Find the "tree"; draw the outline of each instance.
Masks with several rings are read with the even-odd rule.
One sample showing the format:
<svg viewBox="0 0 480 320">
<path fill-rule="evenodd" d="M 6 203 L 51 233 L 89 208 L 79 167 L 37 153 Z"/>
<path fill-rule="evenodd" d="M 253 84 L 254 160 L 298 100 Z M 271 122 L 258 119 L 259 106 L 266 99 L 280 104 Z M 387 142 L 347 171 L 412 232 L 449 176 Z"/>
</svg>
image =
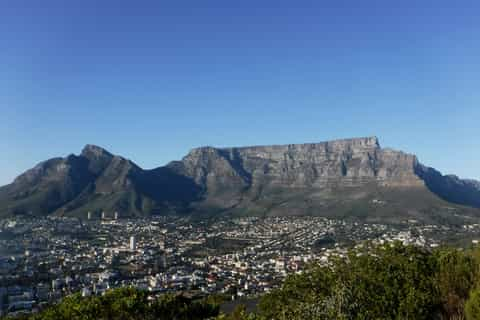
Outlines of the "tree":
<svg viewBox="0 0 480 320">
<path fill-rule="evenodd" d="M 217 316 L 219 312 L 218 305 L 210 303 L 204 300 L 193 300 L 180 295 L 164 295 L 152 302 L 149 301 L 147 292 L 134 289 L 135 288 L 123 288 L 107 291 L 104 296 L 82 297 L 78 294 L 72 295 L 65 298 L 58 304 L 50 307 L 43 311 L 28 318 L 30 320 L 155 320 L 197 320 L 208 319 Z"/>
<path fill-rule="evenodd" d="M 462 252 L 455 249 L 443 249 L 435 252 L 438 268 L 435 278 L 435 283 L 438 288 L 442 304 L 443 312 L 446 317 L 454 317 L 463 318 L 464 310 L 464 305 L 475 282 L 477 275 L 478 267 L 473 256 L 469 253 Z"/>
<path fill-rule="evenodd" d="M 480 287 L 477 288 L 471 292 L 470 296 L 465 305 L 465 315 L 467 320 L 480 320 Z"/>
<path fill-rule="evenodd" d="M 399 243 L 390 245 L 352 250 L 346 259 L 334 259 L 328 267 L 314 267 L 303 274 L 289 277 L 285 282 L 281 289 L 276 290 L 262 298 L 259 306 L 260 312 L 266 319 L 427 319 L 438 310 L 439 303 L 438 294 L 432 277 L 435 273 L 436 264 L 434 258 L 428 251 L 414 247 L 404 246 Z"/>
</svg>

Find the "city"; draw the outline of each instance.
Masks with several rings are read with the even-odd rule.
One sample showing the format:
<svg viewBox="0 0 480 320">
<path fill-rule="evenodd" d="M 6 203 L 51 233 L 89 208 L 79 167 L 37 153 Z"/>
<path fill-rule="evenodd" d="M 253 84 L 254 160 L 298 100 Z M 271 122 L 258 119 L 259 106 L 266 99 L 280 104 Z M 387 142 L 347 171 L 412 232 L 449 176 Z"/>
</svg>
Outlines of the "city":
<svg viewBox="0 0 480 320">
<path fill-rule="evenodd" d="M 69 294 L 80 292 L 82 296 L 101 295 L 108 289 L 123 287 L 133 287 L 148 291 L 152 296 L 170 292 L 180 292 L 197 297 L 213 294 L 222 294 L 232 300 L 254 298 L 279 286 L 288 274 L 300 273 L 311 263 L 327 264 L 331 256 L 345 256 L 349 248 L 361 246 L 367 241 L 381 244 L 397 241 L 410 245 L 432 248 L 447 244 L 461 246 L 477 245 L 480 238 L 480 225 L 476 223 L 454 226 L 425 224 L 412 220 L 393 225 L 368 223 L 357 221 L 337 220 L 318 217 L 266 217 L 221 218 L 202 220 L 179 216 L 155 216 L 148 218 L 122 219 L 115 213 L 104 213 L 96 219 L 88 213 L 86 219 L 55 217 L 30 219 L 18 218 L 0 220 L 0 299 L 1 315 L 15 315 L 37 311 Z"/>
</svg>

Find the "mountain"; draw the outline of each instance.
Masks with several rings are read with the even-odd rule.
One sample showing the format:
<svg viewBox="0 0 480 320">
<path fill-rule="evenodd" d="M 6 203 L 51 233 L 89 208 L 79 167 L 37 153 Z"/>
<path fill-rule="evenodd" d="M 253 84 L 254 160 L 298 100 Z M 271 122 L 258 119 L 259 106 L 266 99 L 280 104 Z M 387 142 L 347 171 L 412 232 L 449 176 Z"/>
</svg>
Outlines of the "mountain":
<svg viewBox="0 0 480 320">
<path fill-rule="evenodd" d="M 99 215 L 104 211 L 112 217 L 115 211 L 124 216 L 135 216 L 147 214 L 160 209 L 165 213 L 175 207 L 175 212 L 183 212 L 183 208 L 191 202 L 198 193 L 197 188 L 189 179 L 177 175 L 168 168 L 159 168 L 155 170 L 143 170 L 134 163 L 122 157 L 113 155 L 100 147 L 87 144 L 79 156 L 71 155 L 65 158 L 56 158 L 43 162 L 16 178 L 13 183 L 0 189 L 0 215 L 20 214 L 37 215 L 56 214 L 81 215 L 85 216 L 86 212 L 90 211 Z"/>
<path fill-rule="evenodd" d="M 152 214 L 190 213 L 200 215 L 206 214 L 293 215 L 320 215 L 338 217 L 356 217 L 371 220 L 388 220 L 411 219 L 448 221 L 461 216 L 480 217 L 480 183 L 472 180 L 462 180 L 454 176 L 444 176 L 434 169 L 423 166 L 414 155 L 380 147 L 377 137 L 367 137 L 306 144 L 228 148 L 203 147 L 194 149 L 180 161 L 175 161 L 153 170 L 144 170 L 131 161 L 114 155 L 97 146 L 87 145 L 79 156 L 71 155 L 65 158 L 55 158 L 39 164 L 18 177 L 12 184 L 0 188 L 0 215 L 24 214 L 35 215 L 58 214 L 85 216 L 88 210 L 98 215 L 103 211 L 111 215 L 116 211 L 122 216 L 134 216 Z"/>
</svg>

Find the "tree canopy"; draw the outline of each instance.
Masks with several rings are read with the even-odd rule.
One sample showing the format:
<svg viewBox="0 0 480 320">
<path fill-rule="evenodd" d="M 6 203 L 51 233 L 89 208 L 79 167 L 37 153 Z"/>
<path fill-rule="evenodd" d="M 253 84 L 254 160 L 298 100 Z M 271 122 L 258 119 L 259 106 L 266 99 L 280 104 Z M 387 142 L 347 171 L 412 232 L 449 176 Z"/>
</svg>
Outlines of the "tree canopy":
<svg viewBox="0 0 480 320">
<path fill-rule="evenodd" d="M 155 319 L 162 320 L 196 320 L 205 319 L 228 320 L 353 320 L 380 319 L 384 320 L 433 319 L 453 319 L 480 320 L 480 249 L 461 250 L 446 248 L 430 251 L 422 248 L 394 243 L 380 246 L 367 245 L 351 250 L 346 257 L 331 259 L 328 265 L 312 265 L 304 273 L 288 276 L 282 287 L 262 296 L 255 312 L 250 314 L 242 304 L 230 314 L 219 314 L 220 299 L 214 296 L 201 300 L 193 300 L 181 295 L 164 295 L 154 300 L 149 299 L 147 292 L 126 288 L 108 291 L 104 296 L 82 297 L 77 294 L 68 297 L 37 314 L 26 316 L 27 320 L 117 320 Z"/>
<path fill-rule="evenodd" d="M 135 288 L 122 288 L 108 291 L 102 296 L 83 297 L 79 294 L 72 295 L 65 298 L 58 304 L 54 305 L 39 313 L 26 317 L 29 320 L 174 320 L 197 320 L 208 319 L 217 316 L 219 312 L 219 305 L 203 300 L 193 300 L 180 295 L 174 295 L 166 294 L 155 300 L 149 301 L 147 292 L 134 289 Z"/>
</svg>

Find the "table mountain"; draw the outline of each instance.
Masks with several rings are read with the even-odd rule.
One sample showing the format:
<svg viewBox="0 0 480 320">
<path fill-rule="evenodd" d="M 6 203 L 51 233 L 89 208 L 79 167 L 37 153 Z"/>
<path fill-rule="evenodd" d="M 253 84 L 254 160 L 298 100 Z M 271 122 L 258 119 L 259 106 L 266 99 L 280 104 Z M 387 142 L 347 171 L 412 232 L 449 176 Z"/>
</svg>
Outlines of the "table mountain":
<svg viewBox="0 0 480 320">
<path fill-rule="evenodd" d="M 319 215 L 341 217 L 357 217 L 373 220 L 393 220 L 410 218 L 424 220 L 448 220 L 462 215 L 478 216 L 480 205 L 480 183 L 451 176 L 444 176 L 434 169 L 423 166 L 414 155 L 380 147 L 377 137 L 369 137 L 316 143 L 232 148 L 201 147 L 193 150 L 181 160 L 153 170 L 144 170 L 131 161 L 114 155 L 97 146 L 87 145 L 79 156 L 71 155 L 65 158 L 55 158 L 39 164 L 18 177 L 12 184 L 0 188 L 0 215 L 28 214 L 32 215 L 61 214 L 83 216 L 90 210 L 98 215 L 102 210 L 111 215 L 116 211 L 125 216 L 180 213 L 203 214 L 304 215 Z"/>
</svg>

